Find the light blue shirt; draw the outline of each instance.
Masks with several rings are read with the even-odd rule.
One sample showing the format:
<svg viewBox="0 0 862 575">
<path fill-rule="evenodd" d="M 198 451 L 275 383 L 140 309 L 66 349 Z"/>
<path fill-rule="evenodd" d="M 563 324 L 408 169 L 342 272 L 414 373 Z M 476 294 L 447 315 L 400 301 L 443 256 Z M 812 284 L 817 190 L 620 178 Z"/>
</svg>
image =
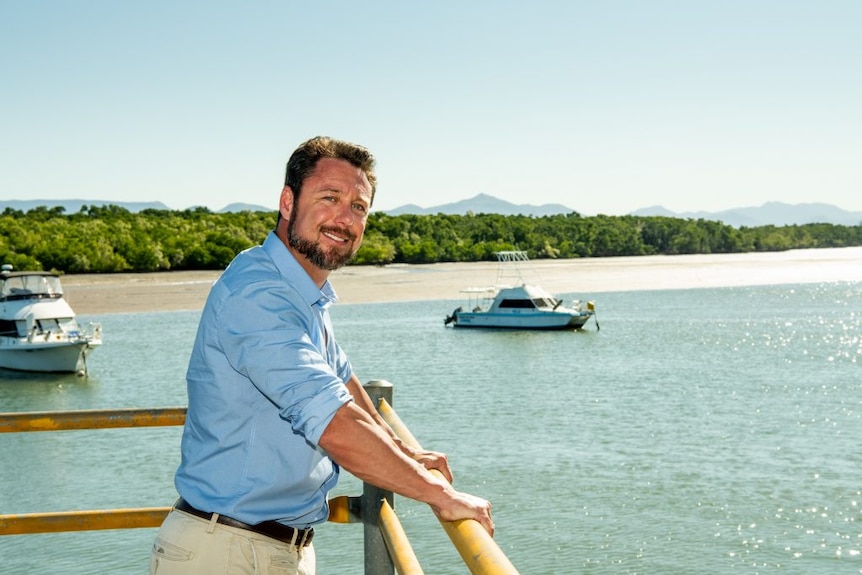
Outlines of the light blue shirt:
<svg viewBox="0 0 862 575">
<path fill-rule="evenodd" d="M 240 253 L 213 285 L 201 317 L 187 373 L 188 409 L 182 440 L 182 460 L 175 477 L 176 490 L 190 505 L 204 511 L 215 512 L 252 524 L 272 519 L 301 529 L 328 520 L 327 493 L 337 484 L 339 468 L 317 444 L 336 411 L 353 398 L 344 384 L 353 373 L 349 361 L 334 338 L 327 307 L 338 299 L 328 280 L 320 290 L 274 233 L 270 233 L 263 244 Z"/>
</svg>

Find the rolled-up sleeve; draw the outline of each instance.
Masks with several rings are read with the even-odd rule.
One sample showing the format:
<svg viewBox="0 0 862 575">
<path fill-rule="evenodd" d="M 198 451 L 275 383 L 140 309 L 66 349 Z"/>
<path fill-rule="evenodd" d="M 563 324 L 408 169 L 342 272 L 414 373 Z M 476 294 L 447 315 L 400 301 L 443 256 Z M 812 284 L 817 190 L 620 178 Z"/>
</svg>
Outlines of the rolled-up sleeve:
<svg viewBox="0 0 862 575">
<path fill-rule="evenodd" d="M 281 416 L 293 430 L 315 446 L 337 410 L 353 399 L 344 383 L 350 375 L 350 368 L 342 352 L 329 357 L 323 318 L 284 282 L 274 278 L 247 282 L 233 286 L 222 302 L 218 315 L 218 343 L 231 367 L 251 382 L 270 401 L 276 406 Z"/>
</svg>

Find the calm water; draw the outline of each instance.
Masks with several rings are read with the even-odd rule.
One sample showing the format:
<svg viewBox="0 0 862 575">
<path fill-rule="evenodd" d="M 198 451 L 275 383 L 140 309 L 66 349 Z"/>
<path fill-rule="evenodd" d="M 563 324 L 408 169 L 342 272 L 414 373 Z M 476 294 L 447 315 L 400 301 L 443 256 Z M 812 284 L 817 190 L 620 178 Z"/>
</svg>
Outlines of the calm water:
<svg viewBox="0 0 862 575">
<path fill-rule="evenodd" d="M 490 498 L 494 505 L 498 544 L 522 573 L 712 573 L 862 573 L 862 296 L 862 283 L 588 294 L 597 301 L 600 330 L 591 322 L 583 333 L 463 331 L 443 327 L 443 319 L 460 301 L 335 306 L 333 313 L 337 333 L 362 379 L 387 379 L 395 384 L 395 407 L 423 446 L 448 451 L 459 488 Z M 179 428 L 0 434 L 0 509 L 5 513 L 168 505 L 176 498 L 171 478 L 178 461 Z M 0 371 L 0 411 L 18 411 L 185 405 L 184 370 L 199 314 L 195 312 L 87 316 L 82 320 L 103 322 L 106 344 L 90 357 L 90 377 L 27 377 Z M 0 537 L 0 569 L 5 573 L 144 573 L 154 529 Z M 397 509 L 426 574 L 465 573 L 466 569 L 428 508 L 398 497 Z M 326 524 L 315 539 L 321 574 L 363 573 L 361 526 Z M 359 494 L 359 482 L 345 477 L 336 493 Z"/>
</svg>

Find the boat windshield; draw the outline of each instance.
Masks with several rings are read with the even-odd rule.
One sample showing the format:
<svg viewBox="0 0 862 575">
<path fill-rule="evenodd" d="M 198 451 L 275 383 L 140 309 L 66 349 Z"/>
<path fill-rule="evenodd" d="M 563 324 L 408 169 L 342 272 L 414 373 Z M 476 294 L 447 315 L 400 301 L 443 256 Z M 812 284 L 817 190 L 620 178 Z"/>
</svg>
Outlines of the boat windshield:
<svg viewBox="0 0 862 575">
<path fill-rule="evenodd" d="M 4 278 L 0 285 L 0 301 L 9 300 L 39 298 L 58 298 L 62 297 L 62 289 L 60 281 L 58 277 L 52 275 L 34 274 L 25 274 L 21 275 L 11 275 Z"/>
<path fill-rule="evenodd" d="M 532 300 L 528 299 L 503 299 L 498 306 L 501 308 L 506 308 L 529 309 L 534 309 L 535 305 Z"/>
<path fill-rule="evenodd" d="M 535 298 L 531 299 L 503 299 L 500 303 L 499 308 L 539 309 L 556 309 L 557 305 L 557 300 L 549 298 Z"/>
</svg>

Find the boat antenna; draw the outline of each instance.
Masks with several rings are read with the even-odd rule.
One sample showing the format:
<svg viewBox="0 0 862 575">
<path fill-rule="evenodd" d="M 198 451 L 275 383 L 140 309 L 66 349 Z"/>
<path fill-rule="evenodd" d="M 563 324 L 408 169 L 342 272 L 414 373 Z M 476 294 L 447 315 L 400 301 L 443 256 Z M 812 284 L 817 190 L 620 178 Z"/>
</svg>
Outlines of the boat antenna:
<svg viewBox="0 0 862 575">
<path fill-rule="evenodd" d="M 494 252 L 498 262 L 497 277 L 497 286 L 502 286 L 521 285 L 527 283 L 524 274 L 526 266 L 532 274 L 538 278 L 540 284 L 542 279 L 538 277 L 538 272 L 531 266 L 527 251 L 521 250 L 507 250 L 503 251 Z"/>
</svg>

